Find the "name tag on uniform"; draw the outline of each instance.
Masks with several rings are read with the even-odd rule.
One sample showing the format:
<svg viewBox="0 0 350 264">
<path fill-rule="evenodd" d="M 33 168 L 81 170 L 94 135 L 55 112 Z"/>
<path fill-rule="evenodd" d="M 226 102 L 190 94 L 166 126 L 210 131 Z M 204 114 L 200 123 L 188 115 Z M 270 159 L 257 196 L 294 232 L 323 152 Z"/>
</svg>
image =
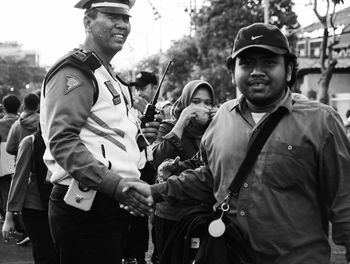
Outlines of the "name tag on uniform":
<svg viewBox="0 0 350 264">
<path fill-rule="evenodd" d="M 105 84 L 108 89 L 112 95 L 113 97 L 113 101 L 114 105 L 117 105 L 121 103 L 121 97 L 117 90 L 116 89 L 110 81 L 106 81 Z"/>
</svg>

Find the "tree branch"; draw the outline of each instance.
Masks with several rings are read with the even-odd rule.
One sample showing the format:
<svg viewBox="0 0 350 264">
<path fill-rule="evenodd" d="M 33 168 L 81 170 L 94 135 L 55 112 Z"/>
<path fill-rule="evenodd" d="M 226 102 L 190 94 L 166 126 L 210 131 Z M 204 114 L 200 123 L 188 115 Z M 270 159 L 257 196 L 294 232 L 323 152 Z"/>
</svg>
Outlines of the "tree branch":
<svg viewBox="0 0 350 264">
<path fill-rule="evenodd" d="M 327 25 L 326 16 L 321 16 L 317 9 L 317 1 L 319 0 L 314 0 L 313 10 L 316 16 L 323 25 L 326 25 L 326 23 Z"/>
</svg>

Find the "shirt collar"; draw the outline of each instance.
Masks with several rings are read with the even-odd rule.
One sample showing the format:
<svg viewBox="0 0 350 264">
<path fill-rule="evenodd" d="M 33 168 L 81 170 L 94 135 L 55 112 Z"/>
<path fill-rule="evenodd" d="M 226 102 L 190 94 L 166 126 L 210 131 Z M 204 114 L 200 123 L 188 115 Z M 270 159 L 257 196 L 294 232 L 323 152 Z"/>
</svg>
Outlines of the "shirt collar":
<svg viewBox="0 0 350 264">
<path fill-rule="evenodd" d="M 289 88 L 287 86 L 287 91 L 283 98 L 282 99 L 272 112 L 275 112 L 279 107 L 283 107 L 287 109 L 290 113 L 292 111 L 293 107 L 292 93 L 291 92 Z M 237 109 L 243 113 L 247 111 L 247 106 L 245 97 L 243 95 L 238 98 L 235 101 L 230 111 L 232 111 L 235 109 Z"/>
</svg>

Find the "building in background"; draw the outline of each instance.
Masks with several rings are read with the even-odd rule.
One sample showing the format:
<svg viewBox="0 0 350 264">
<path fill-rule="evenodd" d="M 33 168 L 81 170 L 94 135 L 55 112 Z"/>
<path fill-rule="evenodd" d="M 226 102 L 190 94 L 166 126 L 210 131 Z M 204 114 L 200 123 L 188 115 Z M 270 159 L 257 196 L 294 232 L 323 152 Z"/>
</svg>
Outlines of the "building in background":
<svg viewBox="0 0 350 264">
<path fill-rule="evenodd" d="M 345 120 L 345 114 L 348 109 L 350 109 L 350 6 L 336 13 L 335 24 L 336 29 L 334 35 L 338 43 L 333 46 L 333 58 L 338 61 L 333 73 L 329 89 L 330 105 L 337 109 L 343 119 Z M 297 32 L 296 52 L 298 56 L 299 71 L 298 76 L 298 89 L 305 95 L 312 99 L 316 100 L 319 93 L 319 87 L 318 82 L 321 76 L 321 69 L 320 60 L 323 31 L 323 27 L 320 22 L 316 22 L 304 28 Z M 329 42 L 333 43 L 333 30 L 329 28 Z"/>
<path fill-rule="evenodd" d="M 23 49 L 21 44 L 16 41 L 6 41 L 4 42 L 0 42 L 0 58 L 7 59 L 11 59 L 15 61 L 19 61 L 22 60 L 26 61 L 29 65 L 35 67 L 39 67 L 39 56 L 37 52 L 33 50 L 25 50 Z"/>
<path fill-rule="evenodd" d="M 15 94 L 21 98 L 28 92 L 33 92 L 40 89 L 42 81 L 46 73 L 46 69 L 39 66 L 39 55 L 37 51 L 24 49 L 20 43 L 16 41 L 6 41 L 4 42 L 0 42 L 0 99 L 4 96 L 10 93 Z"/>
</svg>

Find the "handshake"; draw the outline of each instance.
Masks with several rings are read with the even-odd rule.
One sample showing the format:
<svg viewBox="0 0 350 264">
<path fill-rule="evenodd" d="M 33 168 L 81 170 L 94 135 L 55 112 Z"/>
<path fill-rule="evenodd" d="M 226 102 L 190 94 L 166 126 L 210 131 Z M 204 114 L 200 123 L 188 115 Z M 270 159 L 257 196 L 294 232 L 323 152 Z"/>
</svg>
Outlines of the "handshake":
<svg viewBox="0 0 350 264">
<path fill-rule="evenodd" d="M 141 216 L 148 215 L 153 212 L 154 199 L 153 201 L 150 185 L 136 178 L 123 178 L 120 182 L 117 187 L 116 194 L 116 198 L 119 202 L 121 208 L 125 210 L 134 215 Z M 176 159 L 170 159 L 163 162 L 158 168 L 158 178 L 160 177 L 165 181 L 177 167 L 180 159 L 178 156 Z"/>
<path fill-rule="evenodd" d="M 150 185 L 136 178 L 123 178 L 120 182 L 117 187 L 116 194 L 116 198 L 119 202 L 121 208 L 128 211 L 132 214 L 138 216 L 150 215 L 153 211 L 153 206 L 154 202 L 152 197 Z"/>
</svg>

